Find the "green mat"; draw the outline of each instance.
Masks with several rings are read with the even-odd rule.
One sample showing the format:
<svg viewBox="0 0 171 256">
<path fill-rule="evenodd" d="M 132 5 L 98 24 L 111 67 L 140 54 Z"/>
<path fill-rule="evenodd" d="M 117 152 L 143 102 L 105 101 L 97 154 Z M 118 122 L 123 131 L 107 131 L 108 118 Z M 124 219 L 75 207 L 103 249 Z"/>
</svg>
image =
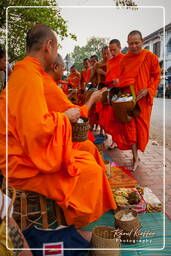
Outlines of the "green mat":
<svg viewBox="0 0 171 256">
<path fill-rule="evenodd" d="M 151 232 L 155 233 L 154 235 L 146 237 L 142 237 L 140 241 L 134 244 L 129 245 L 127 244 L 122 244 L 122 248 L 125 249 L 132 249 L 130 250 L 125 250 L 121 251 L 121 256 L 129 256 L 146 255 L 151 256 L 164 255 L 171 256 L 171 222 L 167 217 L 165 218 L 166 228 L 165 243 L 166 245 L 164 250 L 157 251 L 153 249 L 159 249 L 163 247 L 164 240 L 163 235 L 163 214 L 161 213 L 142 213 L 144 214 L 139 214 L 139 216 L 142 227 L 141 231 L 144 232 Z M 114 212 L 110 211 L 106 213 L 100 218 L 100 219 L 95 222 L 90 224 L 86 227 L 82 228 L 85 230 L 91 230 L 96 226 L 103 225 L 110 226 L 114 226 L 114 220 L 113 213 Z M 139 248 L 144 248 L 141 250 L 131 250 L 133 249 L 137 249 Z M 106 256 L 107 256 L 107 250 L 106 252 Z M 146 249 L 150 249 L 151 250 L 146 250 Z"/>
</svg>

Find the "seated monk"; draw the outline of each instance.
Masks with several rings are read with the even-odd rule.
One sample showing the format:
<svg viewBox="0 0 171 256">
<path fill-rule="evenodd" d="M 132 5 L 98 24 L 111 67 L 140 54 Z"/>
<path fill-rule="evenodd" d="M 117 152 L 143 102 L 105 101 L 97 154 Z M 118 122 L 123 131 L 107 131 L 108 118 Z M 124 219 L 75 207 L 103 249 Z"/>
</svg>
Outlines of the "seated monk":
<svg viewBox="0 0 171 256">
<path fill-rule="evenodd" d="M 64 112 L 68 109 L 71 108 L 75 108 L 80 109 L 81 116 L 85 116 L 86 117 L 88 116 L 88 112 L 91 107 L 94 103 L 96 101 L 101 97 L 101 93 L 100 91 L 96 92 L 94 92 L 86 103 L 82 106 L 74 105 L 57 85 L 58 81 L 60 80 L 63 75 L 63 71 L 65 70 L 64 65 L 64 63 L 62 58 L 58 53 L 58 57 L 56 60 L 55 64 L 52 65 L 48 67 L 47 72 L 49 74 L 45 74 L 44 79 L 44 91 L 47 104 L 48 108 L 49 111 Z M 83 142 L 77 142 L 73 143 L 73 148 L 77 149 L 90 152 L 95 158 L 98 164 L 105 168 L 105 166 L 101 156 L 96 146 L 89 140 L 87 140 Z M 72 118 L 70 121 L 73 122 Z M 90 133 L 89 138 L 91 135 Z"/>
<path fill-rule="evenodd" d="M 71 138 L 72 129 L 69 119 L 77 120 L 80 116 L 80 110 L 76 108 L 72 108 L 67 110 L 63 113 L 48 110 L 47 104 L 44 92 L 44 83 L 45 69 L 57 60 L 57 40 L 53 31 L 45 25 L 41 24 L 36 24 L 27 34 L 27 56 L 22 60 L 16 63 L 14 70 L 10 77 L 8 84 L 8 130 L 6 134 L 6 89 L 0 94 L 0 141 L 1 145 L 0 150 L 0 168 L 4 176 L 8 175 L 8 183 L 18 189 L 31 191 L 39 193 L 49 198 L 54 199 L 63 210 L 66 221 L 68 225 L 74 225 L 78 228 L 95 221 L 107 211 L 116 208 L 110 187 L 103 168 L 97 164 L 94 158 L 89 152 L 73 149 Z M 8 159 L 6 159 L 6 135 L 8 135 Z"/>
</svg>

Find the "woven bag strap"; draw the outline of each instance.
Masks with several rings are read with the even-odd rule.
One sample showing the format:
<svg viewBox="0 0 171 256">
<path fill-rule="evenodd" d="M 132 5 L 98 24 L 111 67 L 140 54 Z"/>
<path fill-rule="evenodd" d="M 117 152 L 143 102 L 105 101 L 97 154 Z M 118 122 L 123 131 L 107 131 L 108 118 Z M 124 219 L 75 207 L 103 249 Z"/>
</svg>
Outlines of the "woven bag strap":
<svg viewBox="0 0 171 256">
<path fill-rule="evenodd" d="M 131 95 L 132 93 L 133 98 L 133 102 L 136 103 L 136 96 L 135 92 L 134 85 L 130 85 Z"/>
</svg>

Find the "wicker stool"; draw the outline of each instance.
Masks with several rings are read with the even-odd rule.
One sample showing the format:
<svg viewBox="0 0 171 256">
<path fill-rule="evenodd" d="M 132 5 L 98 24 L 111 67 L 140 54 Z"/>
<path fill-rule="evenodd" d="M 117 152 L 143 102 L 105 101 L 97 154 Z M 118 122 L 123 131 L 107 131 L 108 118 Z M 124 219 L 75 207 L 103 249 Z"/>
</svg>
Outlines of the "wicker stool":
<svg viewBox="0 0 171 256">
<path fill-rule="evenodd" d="M 51 228 L 55 228 L 59 225 L 66 225 L 65 219 L 61 208 L 57 205 L 55 201 L 46 197 L 35 192 L 33 192 L 21 190 L 16 189 L 16 199 L 14 203 L 14 209 L 13 216 L 15 220 L 19 226 L 21 230 L 23 230 L 27 228 L 33 224 L 39 227 L 44 229 Z M 8 193 L 11 197 L 12 189 L 9 185 L 8 189 Z"/>
</svg>

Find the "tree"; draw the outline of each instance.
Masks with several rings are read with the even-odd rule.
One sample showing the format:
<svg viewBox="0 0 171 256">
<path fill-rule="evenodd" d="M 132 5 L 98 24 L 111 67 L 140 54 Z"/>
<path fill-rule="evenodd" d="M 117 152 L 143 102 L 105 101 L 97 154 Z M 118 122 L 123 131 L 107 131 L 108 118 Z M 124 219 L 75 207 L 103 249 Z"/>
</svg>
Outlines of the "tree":
<svg viewBox="0 0 171 256">
<path fill-rule="evenodd" d="M 9 57 L 11 62 L 22 58 L 25 54 L 25 39 L 27 31 L 34 25 L 37 23 L 42 23 L 47 25 L 53 29 L 57 33 L 58 37 L 62 39 L 69 36 L 73 39 L 77 39 L 75 35 L 68 32 L 67 23 L 61 16 L 60 10 L 56 5 L 56 0 L 11 0 L 5 1 L 7 0 L 2 0 L 0 3 L 0 29 L 1 27 L 0 34 L 1 38 L 3 38 L 5 44 L 4 34 L 5 36 L 6 20 L 6 8 L 9 6 L 52 6 L 55 8 L 9 8 L 8 11 L 8 51 Z"/>
<path fill-rule="evenodd" d="M 97 55 L 100 60 L 101 56 L 101 52 L 102 48 L 106 45 L 108 45 L 108 39 L 104 38 L 99 38 L 91 37 L 93 38 L 89 39 L 86 45 L 82 47 L 78 46 L 75 46 L 73 53 L 71 53 L 71 58 L 73 62 L 76 66 L 79 71 L 82 69 L 83 65 L 82 63 L 84 58 L 88 58 L 92 56 L 93 55 Z"/>
</svg>

